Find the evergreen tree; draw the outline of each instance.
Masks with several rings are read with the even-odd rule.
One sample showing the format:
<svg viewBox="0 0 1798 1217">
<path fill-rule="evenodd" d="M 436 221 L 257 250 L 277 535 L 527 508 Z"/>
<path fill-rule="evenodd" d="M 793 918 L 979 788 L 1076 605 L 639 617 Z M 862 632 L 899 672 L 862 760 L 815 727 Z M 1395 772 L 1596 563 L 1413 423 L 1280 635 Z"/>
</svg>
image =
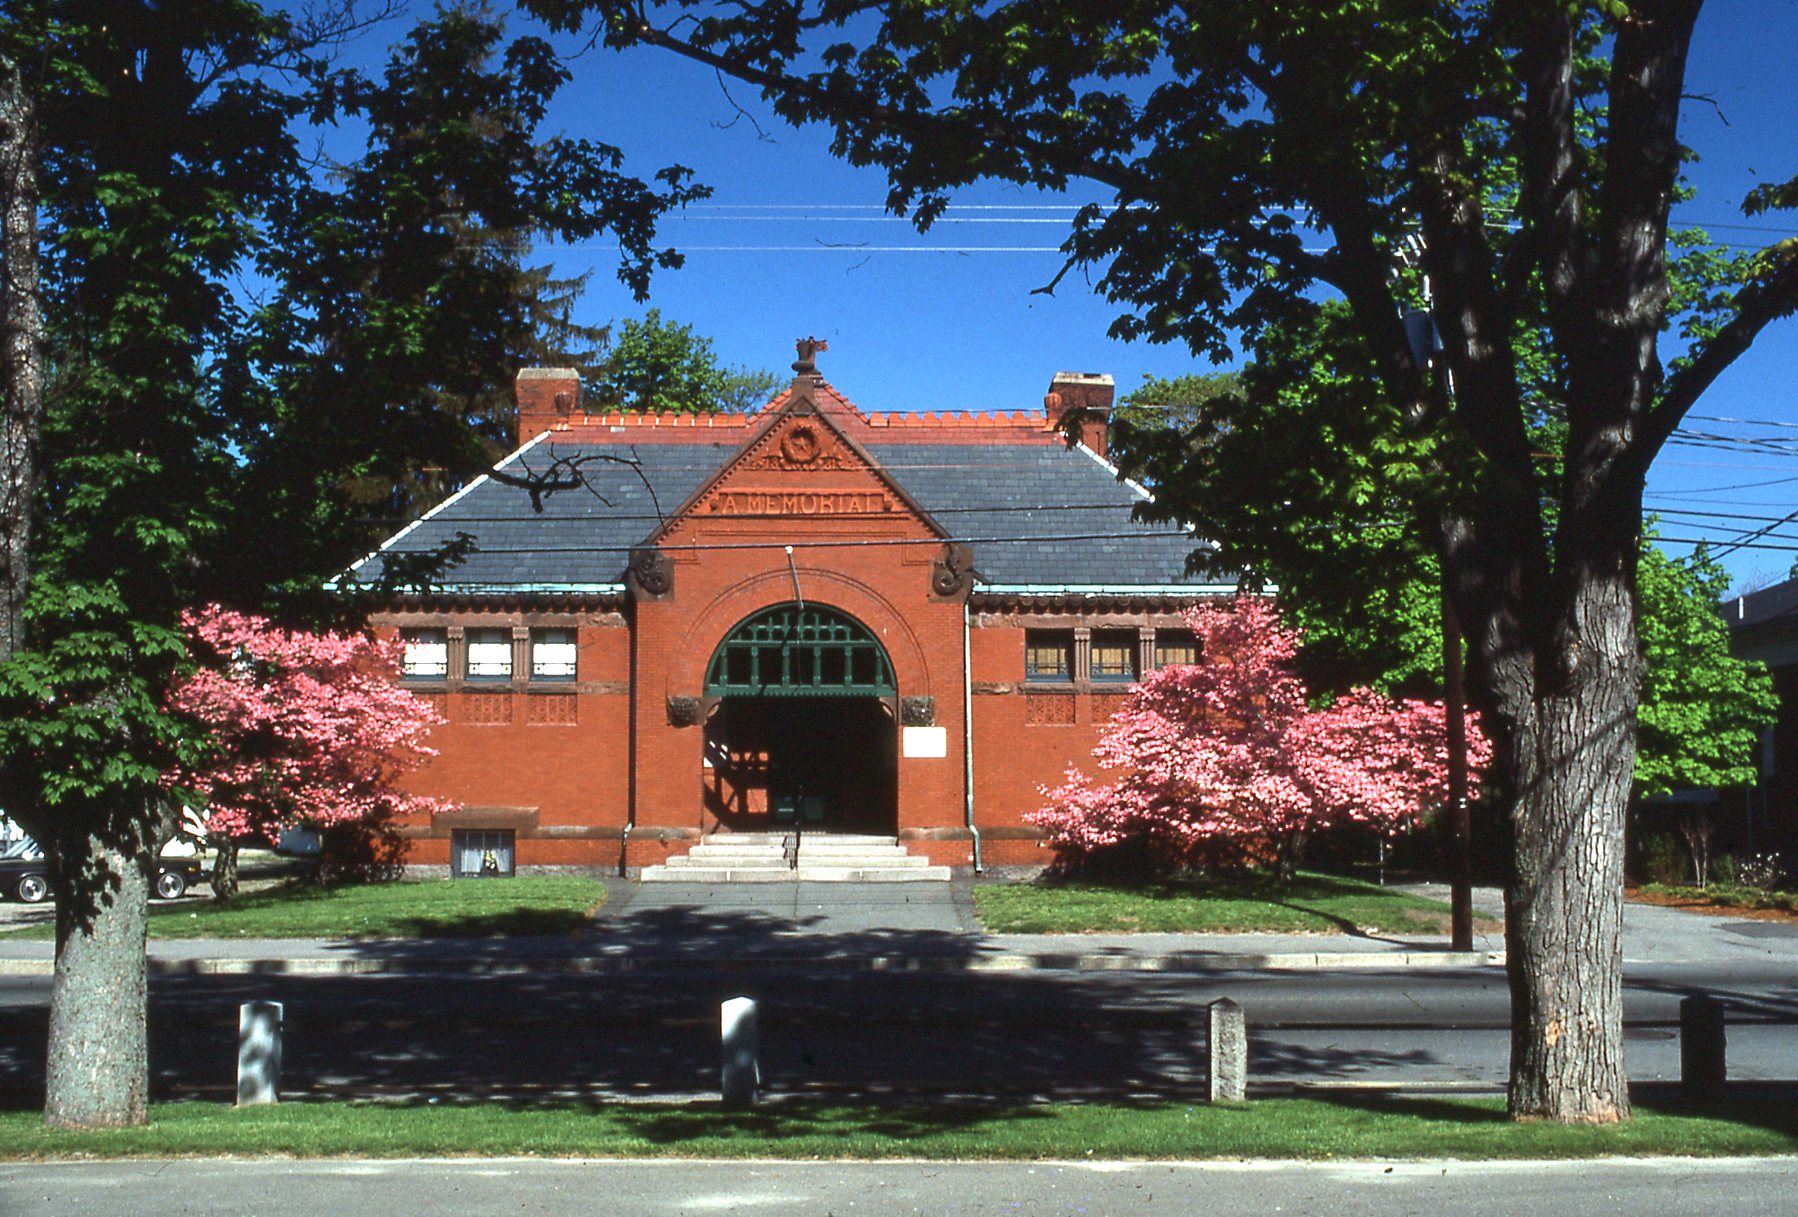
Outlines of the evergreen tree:
<svg viewBox="0 0 1798 1217">
<path fill-rule="evenodd" d="M 268 551 L 267 582 L 307 578 L 387 534 L 493 464 L 510 447 L 516 424 L 511 380 L 520 366 L 597 364 L 606 331 L 569 320 L 584 281 L 554 278 L 547 268 L 528 266 L 532 237 L 544 233 L 572 243 L 611 231 L 623 246 L 618 276 L 642 299 L 653 268 L 679 266 L 679 253 L 652 244 L 656 217 L 705 193 L 679 165 L 660 171 L 658 190 L 621 171 L 622 155 L 608 144 L 538 134 L 546 107 L 569 73 L 548 43 L 528 36 L 506 43 L 498 21 L 474 11 L 450 8 L 421 23 L 395 51 L 380 78 L 332 75 L 317 90 L 327 117 L 362 120 L 369 128 L 367 151 L 356 160 L 308 178 L 270 210 L 272 237 L 258 262 L 279 287 L 250 319 L 240 416 L 254 423 L 238 439 L 255 471 L 256 518 L 312 545 L 303 555 Z"/>
<path fill-rule="evenodd" d="M 621 173 L 615 149 L 535 134 L 564 70 L 541 39 L 501 40 L 491 20 L 451 10 L 431 18 L 401 49 L 381 80 L 333 69 L 320 53 L 353 27 L 315 27 L 247 0 L 19 0 L 0 14 L 0 214 L 5 220 L 5 438 L 0 479 L 8 626 L 0 653 L 0 795 L 8 812 L 50 852 L 58 912 L 45 1115 L 52 1125 L 141 1123 L 145 1114 L 145 906 L 155 851 L 174 824 L 160 778 L 192 750 L 191 727 L 171 711 L 168 692 L 189 664 L 181 613 L 202 603 L 255 607 L 285 583 L 314 587 L 354 555 L 353 486 L 370 477 L 398 487 L 433 469 L 458 477 L 484 461 L 480 438 L 500 425 L 480 411 L 536 342 L 523 241 L 537 231 L 574 239 L 612 231 L 623 249 L 621 276 L 641 293 L 653 268 L 679 261 L 653 244 L 656 216 L 696 194 L 679 167 L 662 171 L 660 189 Z M 310 122 L 360 116 L 375 133 L 369 158 L 334 178 L 315 174 L 301 147 Z M 242 284 L 256 270 L 269 279 L 268 299 L 251 307 Z M 40 284 L 17 263 L 36 238 Z"/>
</svg>

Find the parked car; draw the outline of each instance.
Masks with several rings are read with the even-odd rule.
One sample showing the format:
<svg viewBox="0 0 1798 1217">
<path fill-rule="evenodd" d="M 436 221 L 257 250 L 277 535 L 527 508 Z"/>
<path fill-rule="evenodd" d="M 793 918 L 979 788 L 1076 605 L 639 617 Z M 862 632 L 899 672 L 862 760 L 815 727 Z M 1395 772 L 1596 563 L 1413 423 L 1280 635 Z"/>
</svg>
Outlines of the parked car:
<svg viewBox="0 0 1798 1217">
<path fill-rule="evenodd" d="M 39 903 L 50 895 L 48 865 L 40 849 L 28 837 L 11 844 L 0 858 L 0 895 L 10 895 L 25 903 Z M 204 865 L 199 857 L 159 857 L 153 881 L 153 896 L 165 900 L 174 900 L 184 895 L 188 887 L 204 877 Z"/>
</svg>

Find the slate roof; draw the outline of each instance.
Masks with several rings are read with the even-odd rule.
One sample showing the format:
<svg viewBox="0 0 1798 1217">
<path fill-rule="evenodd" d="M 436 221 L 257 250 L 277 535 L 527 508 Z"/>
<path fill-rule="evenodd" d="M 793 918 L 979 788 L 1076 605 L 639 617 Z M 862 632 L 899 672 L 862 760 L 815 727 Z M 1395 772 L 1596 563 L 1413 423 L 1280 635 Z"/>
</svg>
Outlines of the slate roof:
<svg viewBox="0 0 1798 1217">
<path fill-rule="evenodd" d="M 1082 448 L 1070 449 L 1057 438 L 1046 442 L 999 444 L 867 444 L 868 450 L 892 478 L 954 538 L 971 542 L 980 587 L 999 589 L 1058 589 L 1086 591 L 1210 586 L 1212 579 L 1185 576 L 1185 562 L 1195 546 L 1194 537 L 1174 524 L 1142 524 L 1132 519 L 1133 507 L 1148 496 L 1117 479 L 1115 470 Z"/>
<path fill-rule="evenodd" d="M 1792 579 L 1724 602 L 1721 609 L 1732 632 L 1754 631 L 1764 627 L 1790 627 L 1798 624 L 1798 579 Z"/>
<path fill-rule="evenodd" d="M 1057 438 L 1017 443 L 1012 433 L 993 443 L 865 443 L 866 449 L 893 481 L 955 539 L 966 539 L 973 548 L 978 590 L 1017 592 L 1198 592 L 1234 583 L 1229 576 L 1186 577 L 1184 568 L 1195 539 L 1176 525 L 1132 521 L 1131 507 L 1146 497 L 1085 448 L 1070 449 Z M 543 495 L 538 513 L 528 491 L 484 476 L 432 511 L 350 569 L 350 578 L 367 583 L 378 579 L 386 554 L 431 552 L 463 532 L 475 539 L 474 553 L 439 579 L 436 589 L 463 593 L 604 592 L 621 589 L 628 555 L 739 449 L 743 435 L 728 442 L 591 443 L 552 434 L 527 444 L 500 464 L 502 472 L 544 471 L 555 458 L 629 457 L 640 467 L 593 458 L 581 465 L 588 487 Z"/>
</svg>

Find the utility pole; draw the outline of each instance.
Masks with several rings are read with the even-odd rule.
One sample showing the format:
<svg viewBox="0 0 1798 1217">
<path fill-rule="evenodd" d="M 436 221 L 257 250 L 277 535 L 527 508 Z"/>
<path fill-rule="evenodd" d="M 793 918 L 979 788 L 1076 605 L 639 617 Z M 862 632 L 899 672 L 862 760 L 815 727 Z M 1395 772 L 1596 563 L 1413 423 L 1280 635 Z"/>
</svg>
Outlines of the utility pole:
<svg viewBox="0 0 1798 1217">
<path fill-rule="evenodd" d="M 1451 842 L 1450 875 L 1452 949 L 1469 952 L 1473 946 L 1471 832 L 1468 786 L 1464 642 L 1449 590 L 1447 569 L 1443 569 L 1441 594 L 1448 780 L 1447 809 Z M 1408 310 L 1403 320 L 1413 359 L 1429 379 L 1431 393 L 1440 395 L 1444 409 L 1452 403 L 1453 387 L 1450 371 L 1438 363 L 1439 341 L 1433 319 L 1433 303 L 1428 274 L 1421 275 L 1423 310 Z M 1421 235 L 1413 235 L 1400 245 L 1399 258 L 1405 265 L 1420 266 L 1424 249 Z"/>
<path fill-rule="evenodd" d="M 1451 920 L 1452 950 L 1471 951 L 1473 944 L 1471 840 L 1470 808 L 1467 795 L 1468 775 L 1465 690 L 1464 683 L 1464 645 L 1456 614 L 1445 589 L 1442 618 L 1444 646 L 1445 706 L 1448 759 L 1448 807 L 1451 841 Z"/>
</svg>

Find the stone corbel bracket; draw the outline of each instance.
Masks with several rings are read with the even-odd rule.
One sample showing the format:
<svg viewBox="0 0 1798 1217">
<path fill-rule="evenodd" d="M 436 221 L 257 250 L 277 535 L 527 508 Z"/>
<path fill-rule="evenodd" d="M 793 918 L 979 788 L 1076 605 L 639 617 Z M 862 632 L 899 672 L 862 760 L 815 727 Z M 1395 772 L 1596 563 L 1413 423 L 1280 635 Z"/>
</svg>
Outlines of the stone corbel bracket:
<svg viewBox="0 0 1798 1217">
<path fill-rule="evenodd" d="M 660 600 L 672 595 L 674 585 L 674 566 L 672 558 L 661 550 L 652 547 L 632 550 L 626 574 L 626 582 L 632 593 L 637 599 Z"/>
<path fill-rule="evenodd" d="M 900 718 L 902 726 L 935 726 L 934 698 L 930 696 L 905 696 L 900 698 Z"/>
<path fill-rule="evenodd" d="M 965 597 L 972 588 L 975 580 L 972 548 L 964 543 L 946 542 L 933 563 L 931 577 L 931 591 L 934 596 L 944 599 Z"/>
</svg>

